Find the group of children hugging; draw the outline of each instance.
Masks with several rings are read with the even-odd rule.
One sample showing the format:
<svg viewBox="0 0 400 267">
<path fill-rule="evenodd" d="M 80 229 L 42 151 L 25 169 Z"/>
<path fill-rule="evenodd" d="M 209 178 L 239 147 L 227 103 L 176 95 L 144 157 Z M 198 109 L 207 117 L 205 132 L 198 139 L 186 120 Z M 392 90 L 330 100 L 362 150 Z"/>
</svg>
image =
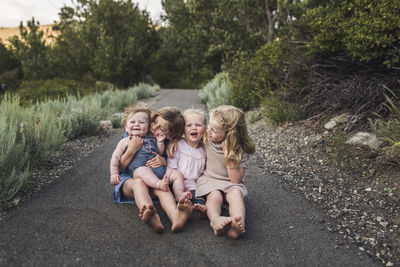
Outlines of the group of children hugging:
<svg viewBox="0 0 400 267">
<path fill-rule="evenodd" d="M 174 107 L 165 107 L 153 113 L 150 107 L 143 104 L 127 107 L 122 118 L 122 124 L 125 128 L 125 132 L 112 155 L 110 165 L 110 182 L 114 187 L 113 198 L 116 203 L 136 203 L 139 209 L 139 215 L 142 221 L 147 224 L 157 233 L 161 233 L 165 230 L 153 203 L 153 199 L 157 198 L 172 224 L 171 232 L 180 232 L 193 212 L 197 211 L 201 218 L 208 218 L 215 235 L 219 236 L 225 233 L 232 239 L 236 239 L 245 233 L 245 209 L 244 198 L 247 194 L 247 189 L 243 182 L 244 173 L 248 163 L 248 155 L 255 152 L 255 146 L 247 131 L 244 113 L 236 107 L 227 105 L 220 106 L 210 111 L 208 125 L 205 112 L 200 109 L 188 109 L 183 112 Z M 221 216 L 222 203 L 227 203 L 229 207 L 229 216 Z"/>
</svg>

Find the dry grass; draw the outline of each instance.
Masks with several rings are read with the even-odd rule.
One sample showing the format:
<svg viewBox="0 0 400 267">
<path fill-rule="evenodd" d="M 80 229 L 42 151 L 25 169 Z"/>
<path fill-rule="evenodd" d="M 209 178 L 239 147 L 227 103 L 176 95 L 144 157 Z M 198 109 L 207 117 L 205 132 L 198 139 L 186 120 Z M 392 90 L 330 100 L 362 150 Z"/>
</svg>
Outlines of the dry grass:
<svg viewBox="0 0 400 267">
<path fill-rule="evenodd" d="M 20 36 L 20 34 L 19 27 L 8 28 L 6 27 L 0 27 L 0 41 L 4 43 L 6 45 L 10 44 L 8 40 L 11 37 L 15 35 Z M 44 32 L 44 38 L 46 41 L 46 45 L 51 45 L 54 41 L 54 39 L 50 37 L 52 36 L 56 37 L 58 34 L 58 32 L 52 30 L 52 24 L 48 24 L 50 25 L 40 25 L 38 29 Z"/>
</svg>

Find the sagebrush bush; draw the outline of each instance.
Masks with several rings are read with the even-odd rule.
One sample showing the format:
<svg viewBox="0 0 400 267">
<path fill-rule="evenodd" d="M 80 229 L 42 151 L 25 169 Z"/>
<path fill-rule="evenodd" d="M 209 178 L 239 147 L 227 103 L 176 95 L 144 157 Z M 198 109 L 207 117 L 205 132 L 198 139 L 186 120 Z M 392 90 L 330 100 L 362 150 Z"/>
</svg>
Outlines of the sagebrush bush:
<svg viewBox="0 0 400 267">
<path fill-rule="evenodd" d="M 261 106 L 262 110 L 262 115 L 266 118 L 277 124 L 281 124 L 290 121 L 294 121 L 302 118 L 304 113 L 302 109 L 292 104 L 287 103 L 283 101 L 278 97 L 274 95 L 269 95 L 263 99 Z"/>
<path fill-rule="evenodd" d="M 139 83 L 139 84 L 133 87 L 133 89 L 135 92 L 137 96 L 138 100 L 147 99 L 153 96 L 154 95 L 153 93 L 152 86 L 148 84 L 143 83 Z"/>
<path fill-rule="evenodd" d="M 229 104 L 229 97 L 232 87 L 230 81 L 228 72 L 222 72 L 217 74 L 214 78 L 205 85 L 199 93 L 199 97 L 202 102 L 206 104 L 209 110 L 216 107 L 220 105 Z"/>
<path fill-rule="evenodd" d="M 25 139 L 18 136 L 20 129 L 20 124 L 15 120 L 8 121 L 3 115 L 0 118 L 0 203 L 4 203 L 12 199 L 15 195 L 27 181 L 29 174 L 29 165 L 28 161 L 29 157 L 26 147 Z"/>
</svg>

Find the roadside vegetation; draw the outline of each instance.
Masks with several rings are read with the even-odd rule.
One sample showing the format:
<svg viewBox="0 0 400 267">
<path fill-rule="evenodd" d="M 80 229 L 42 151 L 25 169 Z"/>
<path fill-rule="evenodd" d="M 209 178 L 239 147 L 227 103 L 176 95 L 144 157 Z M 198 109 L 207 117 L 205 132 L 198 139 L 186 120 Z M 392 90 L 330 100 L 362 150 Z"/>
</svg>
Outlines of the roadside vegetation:
<svg viewBox="0 0 400 267">
<path fill-rule="evenodd" d="M 27 182 L 30 177 L 30 170 L 43 163 L 65 142 L 83 135 L 95 135 L 100 129 L 100 120 L 112 120 L 115 127 L 120 127 L 120 116 L 115 113 L 120 113 L 126 106 L 134 104 L 139 100 L 153 96 L 158 87 L 145 84 L 140 84 L 124 90 L 115 90 L 111 88 L 103 92 L 79 98 L 71 95 L 61 99 L 55 99 L 36 103 L 27 107 L 21 106 L 19 95 L 13 96 L 6 94 L 0 106 L 0 202 L 3 206 L 12 205 L 12 200 L 15 195 Z"/>
</svg>

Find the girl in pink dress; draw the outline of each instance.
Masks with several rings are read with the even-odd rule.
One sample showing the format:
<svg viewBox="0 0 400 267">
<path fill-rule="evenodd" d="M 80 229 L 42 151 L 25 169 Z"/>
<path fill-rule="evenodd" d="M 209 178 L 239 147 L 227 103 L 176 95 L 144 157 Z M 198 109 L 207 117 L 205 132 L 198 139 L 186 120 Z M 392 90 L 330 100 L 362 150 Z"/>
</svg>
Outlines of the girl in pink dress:
<svg viewBox="0 0 400 267">
<path fill-rule="evenodd" d="M 194 205 L 194 209 L 199 211 L 205 218 L 206 214 L 205 201 L 201 198 L 195 198 L 196 183 L 197 179 L 201 176 L 205 168 L 206 157 L 206 153 L 203 146 L 202 140 L 204 136 L 206 128 L 206 115 L 201 109 L 186 109 L 183 114 L 185 122 L 185 137 L 178 142 L 177 151 L 174 153 L 173 158 L 168 158 L 167 177 L 171 171 L 171 176 L 180 174 L 175 173 L 178 172 L 184 177 L 185 192 L 186 191 L 191 193 L 191 200 Z M 177 192 L 174 190 L 175 195 L 178 195 L 182 192 Z"/>
<path fill-rule="evenodd" d="M 236 239 L 245 233 L 245 210 L 244 197 L 247 193 L 247 189 L 243 182 L 243 178 L 248 159 L 248 154 L 255 153 L 255 146 L 247 131 L 244 113 L 239 109 L 233 106 L 224 105 L 218 107 L 210 112 L 210 120 L 207 129 L 207 139 L 204 145 L 206 152 L 207 159 L 205 173 L 197 180 L 196 197 L 206 197 L 206 203 L 207 213 L 210 223 L 215 235 L 223 235 L 226 227 L 230 225 L 231 227 L 227 233 L 230 238 Z M 225 199 L 229 206 L 229 217 L 221 216 L 221 208 Z"/>
</svg>

